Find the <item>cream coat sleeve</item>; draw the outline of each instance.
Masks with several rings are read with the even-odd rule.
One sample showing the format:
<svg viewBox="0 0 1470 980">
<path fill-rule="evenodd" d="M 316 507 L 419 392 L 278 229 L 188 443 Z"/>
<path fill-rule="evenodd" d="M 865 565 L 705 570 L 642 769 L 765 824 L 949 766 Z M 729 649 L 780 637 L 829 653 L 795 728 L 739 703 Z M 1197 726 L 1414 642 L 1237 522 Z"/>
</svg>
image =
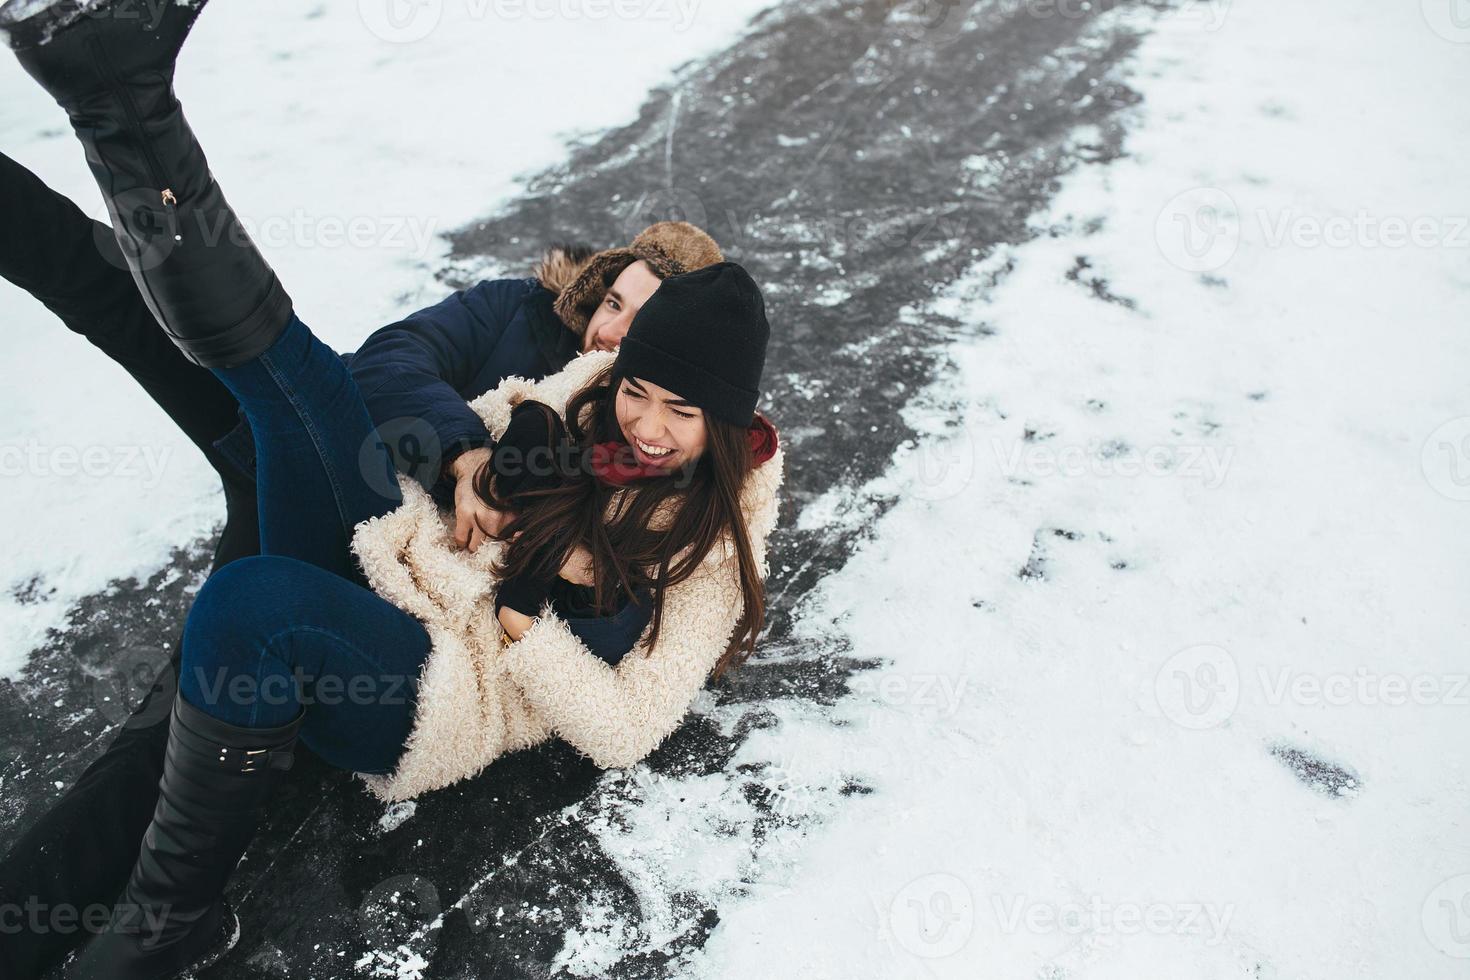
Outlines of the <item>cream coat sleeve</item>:
<svg viewBox="0 0 1470 980">
<path fill-rule="evenodd" d="M 743 609 L 735 566 L 727 561 L 705 563 L 693 576 L 665 594 L 664 621 L 658 643 L 650 649 L 645 638 L 614 668 L 590 653 L 560 618 L 545 610 L 521 639 L 505 649 L 502 662 L 510 677 L 555 732 L 602 768 L 630 766 L 643 759 L 677 728 L 727 646 Z"/>
</svg>

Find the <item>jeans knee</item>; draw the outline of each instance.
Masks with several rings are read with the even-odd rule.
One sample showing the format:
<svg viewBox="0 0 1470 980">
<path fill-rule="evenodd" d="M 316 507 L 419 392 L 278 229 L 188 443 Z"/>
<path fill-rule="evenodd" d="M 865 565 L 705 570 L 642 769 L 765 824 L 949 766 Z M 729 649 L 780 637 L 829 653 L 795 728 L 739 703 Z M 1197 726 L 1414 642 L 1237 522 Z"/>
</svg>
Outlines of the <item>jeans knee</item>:
<svg viewBox="0 0 1470 980">
<path fill-rule="evenodd" d="M 186 647 L 191 636 L 203 641 L 215 641 L 240 636 L 249 632 L 251 626 L 261 620 L 263 614 L 280 607 L 271 597 L 292 589 L 291 580 L 296 577 L 295 561 L 277 556 L 254 555 L 242 558 L 220 567 L 206 580 L 195 599 L 186 622 Z"/>
<path fill-rule="evenodd" d="M 267 695 L 284 701 L 292 696 L 284 677 L 261 676 L 261 656 L 289 613 L 276 598 L 297 589 L 300 562 L 276 556 L 250 556 L 231 563 L 217 570 L 202 586 L 186 621 L 180 677 L 180 691 L 192 705 L 216 714 L 225 709 L 220 699 L 229 698 L 248 705 Z M 237 689 L 237 677 L 255 684 L 275 683 L 282 691 L 252 690 L 247 694 Z"/>
<path fill-rule="evenodd" d="M 186 621 L 184 636 L 184 662 L 197 661 L 204 655 L 216 662 L 227 658 L 230 651 L 257 651 L 276 630 L 285 610 L 279 596 L 298 594 L 299 562 L 277 556 L 256 556 L 238 559 L 216 570 L 206 581 L 197 595 Z"/>
</svg>

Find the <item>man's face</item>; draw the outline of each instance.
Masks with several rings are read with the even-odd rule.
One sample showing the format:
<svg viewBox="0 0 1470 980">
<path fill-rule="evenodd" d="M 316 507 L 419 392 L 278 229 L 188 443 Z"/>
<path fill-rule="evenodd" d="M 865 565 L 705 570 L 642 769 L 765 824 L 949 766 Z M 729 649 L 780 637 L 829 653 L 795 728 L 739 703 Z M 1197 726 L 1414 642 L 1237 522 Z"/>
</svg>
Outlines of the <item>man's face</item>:
<svg viewBox="0 0 1470 980">
<path fill-rule="evenodd" d="M 614 350 L 628 331 L 634 317 L 661 282 L 644 261 L 640 260 L 631 264 L 617 277 L 589 322 L 584 335 L 582 351 Z"/>
</svg>

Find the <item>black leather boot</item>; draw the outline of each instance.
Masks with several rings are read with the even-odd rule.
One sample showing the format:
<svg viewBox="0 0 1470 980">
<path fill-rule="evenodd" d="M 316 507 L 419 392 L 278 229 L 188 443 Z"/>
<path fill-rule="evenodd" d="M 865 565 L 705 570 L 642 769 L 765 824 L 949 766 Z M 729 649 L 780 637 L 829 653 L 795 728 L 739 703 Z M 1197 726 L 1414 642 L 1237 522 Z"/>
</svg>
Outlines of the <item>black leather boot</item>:
<svg viewBox="0 0 1470 980">
<path fill-rule="evenodd" d="M 10 0 L 0 11 L 0 23 L 23 66 L 66 111 L 107 204 L 116 238 L 146 304 L 173 341 L 192 361 L 206 367 L 229 367 L 249 361 L 271 345 L 290 318 L 292 301 L 244 231 L 218 185 L 174 95 L 172 84 L 177 55 L 205 0 L 154 5 L 66 0 L 39 7 L 35 0 Z"/>
<path fill-rule="evenodd" d="M 68 966 L 67 976 L 81 980 L 170 980 L 210 965 L 231 949 L 238 937 L 238 920 L 222 898 L 226 883 L 253 836 L 280 774 L 291 767 L 301 718 L 275 729 L 246 729 L 217 720 L 178 697 L 174 702 L 158 802 L 127 886 L 115 907 L 111 926 L 88 943 Z"/>
</svg>

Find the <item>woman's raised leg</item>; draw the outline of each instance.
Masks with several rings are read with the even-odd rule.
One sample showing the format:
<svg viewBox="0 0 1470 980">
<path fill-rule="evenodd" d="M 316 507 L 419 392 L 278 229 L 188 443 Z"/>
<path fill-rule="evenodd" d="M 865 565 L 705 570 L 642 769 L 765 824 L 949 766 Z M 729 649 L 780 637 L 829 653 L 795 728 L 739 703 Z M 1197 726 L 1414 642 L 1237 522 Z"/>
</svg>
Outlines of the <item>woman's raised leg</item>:
<svg viewBox="0 0 1470 980">
<path fill-rule="evenodd" d="M 230 207 L 175 96 L 171 82 L 177 56 L 204 2 L 165 5 L 152 23 L 110 14 L 102 3 L 69 20 L 66 7 L 7 4 L 0 12 L 23 66 L 66 110 L 108 205 L 117 242 L 142 297 L 170 339 L 191 361 L 212 369 L 245 410 L 256 439 L 261 553 L 292 556 L 350 577 L 354 571 L 348 548 L 353 524 L 391 509 L 399 502 L 387 449 L 379 444 L 369 415 L 346 365 L 296 318 L 288 295 Z"/>
<path fill-rule="evenodd" d="M 220 188 L 173 92 L 173 78 L 178 54 L 206 0 L 164 4 L 147 19 L 125 10 L 119 1 L 38 3 L 10 1 L 0 8 L 0 24 L 23 67 L 66 112 L 108 208 L 116 240 L 142 298 L 170 338 L 190 360 L 209 368 L 243 363 L 268 348 L 290 317 L 291 299 L 247 235 Z"/>
</svg>

